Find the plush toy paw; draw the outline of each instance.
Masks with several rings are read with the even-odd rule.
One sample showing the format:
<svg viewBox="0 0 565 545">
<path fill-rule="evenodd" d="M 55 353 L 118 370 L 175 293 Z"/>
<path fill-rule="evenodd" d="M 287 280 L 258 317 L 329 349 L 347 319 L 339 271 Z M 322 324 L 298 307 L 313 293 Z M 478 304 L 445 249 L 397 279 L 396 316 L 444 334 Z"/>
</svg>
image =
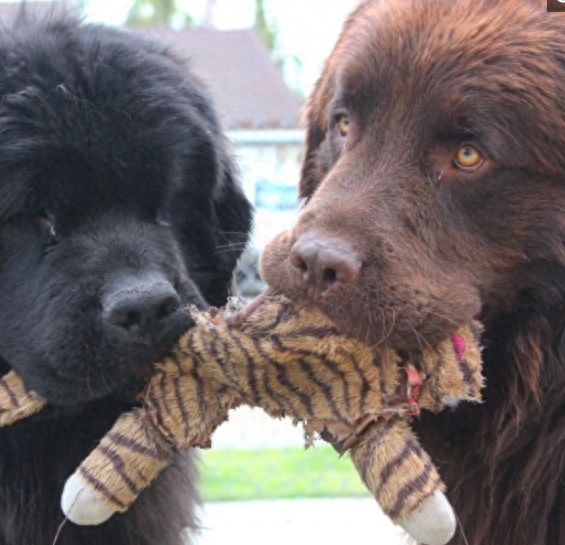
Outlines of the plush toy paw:
<svg viewBox="0 0 565 545">
<path fill-rule="evenodd" d="M 418 542 L 427 545 L 445 545 L 454 535 L 456 528 L 456 519 L 453 509 L 444 494 L 439 490 L 435 490 L 434 493 L 423 501 L 419 508 L 414 511 L 407 517 L 398 523 L 406 532 Z"/>
<path fill-rule="evenodd" d="M 109 519 L 115 512 L 112 506 L 101 500 L 93 493 L 92 489 L 77 472 L 66 481 L 61 499 L 61 507 L 63 512 L 68 519 L 73 522 L 80 525 L 97 525 Z"/>
</svg>

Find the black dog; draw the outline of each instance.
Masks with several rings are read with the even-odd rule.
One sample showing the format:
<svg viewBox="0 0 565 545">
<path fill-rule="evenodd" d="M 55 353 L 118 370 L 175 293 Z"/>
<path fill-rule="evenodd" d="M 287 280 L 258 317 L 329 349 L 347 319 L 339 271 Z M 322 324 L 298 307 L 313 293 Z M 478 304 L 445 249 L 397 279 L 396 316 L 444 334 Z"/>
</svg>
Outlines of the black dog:
<svg viewBox="0 0 565 545">
<path fill-rule="evenodd" d="M 48 412 L 0 431 L 0 545 L 51 545 L 63 517 L 58 508 L 62 484 L 124 409 L 132 406 L 141 368 L 163 355 L 190 322 L 180 308 L 188 303 L 222 305 L 228 294 L 232 272 L 250 228 L 250 207 L 234 179 L 234 168 L 207 95 L 182 62 L 157 45 L 132 34 L 96 25 L 82 25 L 68 16 L 33 22 L 21 17 L 14 27 L 0 33 L 0 372 L 14 368 L 28 384 L 51 402 Z M 67 523 L 57 541 L 58 545 L 179 545 L 186 542 L 182 529 L 195 526 L 194 509 L 196 499 L 193 458 L 179 456 L 176 463 L 146 491 L 129 511 L 100 526 L 83 528 Z"/>
</svg>

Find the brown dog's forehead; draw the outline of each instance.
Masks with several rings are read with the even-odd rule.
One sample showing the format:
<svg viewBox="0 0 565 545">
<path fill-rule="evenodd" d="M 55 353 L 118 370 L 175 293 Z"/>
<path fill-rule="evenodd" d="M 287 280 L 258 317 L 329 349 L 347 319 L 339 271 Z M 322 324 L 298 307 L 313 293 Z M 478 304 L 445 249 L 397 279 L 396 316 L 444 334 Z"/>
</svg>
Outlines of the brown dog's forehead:
<svg viewBox="0 0 565 545">
<path fill-rule="evenodd" d="M 357 8 L 346 23 L 328 63 L 342 69 L 357 70 L 356 76 L 381 74 L 385 75 L 387 66 L 395 66 L 397 70 L 403 70 L 407 80 L 416 72 L 427 72 L 442 65 L 447 75 L 453 67 L 459 67 L 462 61 L 469 63 L 469 71 L 484 65 L 495 65 L 502 61 L 537 65 L 541 60 L 529 56 L 547 55 L 550 59 L 559 43 L 563 43 L 559 36 L 563 28 L 562 19 L 547 14 L 544 3 L 528 0 L 364 0 Z M 500 4 L 508 4 L 508 9 L 500 9 Z M 367 51 L 367 44 L 371 44 L 371 51 Z"/>
</svg>

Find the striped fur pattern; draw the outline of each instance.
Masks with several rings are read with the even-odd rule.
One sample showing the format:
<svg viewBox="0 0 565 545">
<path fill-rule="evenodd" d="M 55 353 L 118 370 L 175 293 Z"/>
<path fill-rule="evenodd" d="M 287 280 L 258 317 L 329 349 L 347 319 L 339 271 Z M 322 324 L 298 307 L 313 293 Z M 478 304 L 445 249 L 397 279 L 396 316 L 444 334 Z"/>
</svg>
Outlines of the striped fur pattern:
<svg viewBox="0 0 565 545">
<path fill-rule="evenodd" d="M 112 505 L 115 511 L 123 512 L 130 506 L 140 493 L 171 461 L 173 452 L 172 444 L 168 442 L 147 423 L 141 408 L 121 415 L 113 427 L 102 439 L 99 445 L 90 455 L 87 463 L 83 463 L 78 470 L 82 479 L 108 503 Z"/>
<path fill-rule="evenodd" d="M 405 420 L 395 419 L 375 421 L 350 452 L 353 462 L 363 482 L 372 493 L 385 513 L 397 524 L 417 509 L 425 499 L 431 496 L 435 490 L 444 491 L 445 487 L 432 461 L 426 451 L 422 449 Z"/>
<path fill-rule="evenodd" d="M 457 354 L 451 340 L 418 353 L 397 353 L 384 345 L 374 348 L 340 333 L 330 321 L 314 309 L 297 307 L 282 298 L 275 298 L 260 306 L 240 328 L 228 327 L 221 319 L 193 310 L 197 326 L 184 335 L 169 358 L 159 364 L 144 393 L 144 411 L 122 416 L 102 443 L 81 465 L 78 472 L 100 497 L 118 511 L 124 511 L 167 463 L 172 448 L 209 447 L 211 434 L 227 417 L 229 409 L 242 404 L 262 408 L 273 417 L 288 416 L 304 424 L 307 440 L 318 432 L 342 451 L 350 450 L 354 464 L 367 487 L 393 521 L 400 521 L 418 507 L 425 498 L 443 486 L 435 467 L 405 421 L 415 413 L 406 378 L 406 367 L 417 368 L 424 379 L 418 399 L 420 408 L 437 411 L 455 400 L 479 401 L 483 384 L 478 341 L 479 328 L 474 324 L 459 331 L 466 344 L 465 355 Z"/>
<path fill-rule="evenodd" d="M 39 411 L 45 406 L 46 402 L 34 392 L 28 389 L 20 378 L 15 372 L 12 371 L 0 378 L 0 426 L 4 426 L 9 425 L 16 421 L 31 415 Z"/>
</svg>

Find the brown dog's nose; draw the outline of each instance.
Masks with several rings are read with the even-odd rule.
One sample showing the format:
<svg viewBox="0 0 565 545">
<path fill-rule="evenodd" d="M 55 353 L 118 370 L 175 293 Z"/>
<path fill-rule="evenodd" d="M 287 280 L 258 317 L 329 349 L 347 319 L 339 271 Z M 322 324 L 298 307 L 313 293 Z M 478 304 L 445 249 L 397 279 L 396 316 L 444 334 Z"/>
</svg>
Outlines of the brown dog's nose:
<svg viewBox="0 0 565 545">
<path fill-rule="evenodd" d="M 297 239 L 291 249 L 290 256 L 290 261 L 297 272 L 296 276 L 301 288 L 307 291 L 310 296 L 317 297 L 322 295 L 338 283 L 346 284 L 355 281 L 359 274 L 361 263 L 358 255 L 349 244 L 342 240 L 313 235 L 303 235 Z"/>
</svg>

